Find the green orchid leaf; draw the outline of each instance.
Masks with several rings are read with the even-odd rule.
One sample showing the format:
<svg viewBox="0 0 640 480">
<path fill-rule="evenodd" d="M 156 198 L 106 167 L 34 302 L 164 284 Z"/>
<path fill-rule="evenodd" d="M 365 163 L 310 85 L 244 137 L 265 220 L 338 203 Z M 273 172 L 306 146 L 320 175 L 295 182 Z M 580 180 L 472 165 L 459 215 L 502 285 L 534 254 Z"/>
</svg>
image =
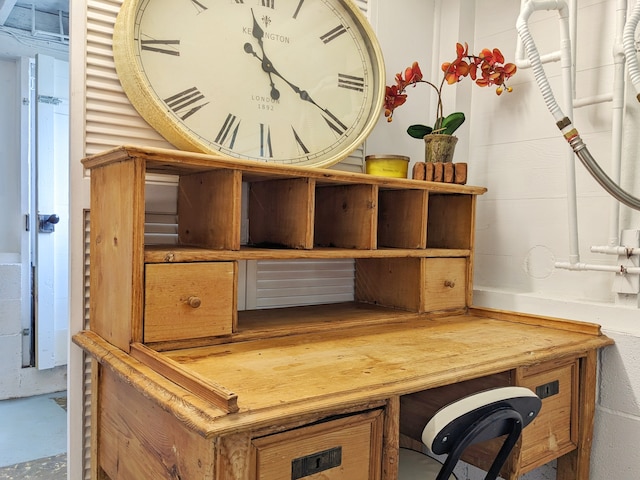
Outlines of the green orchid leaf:
<svg viewBox="0 0 640 480">
<path fill-rule="evenodd" d="M 408 127 L 407 132 L 410 136 L 414 138 L 421 139 L 426 135 L 430 134 L 432 132 L 432 128 L 424 125 L 419 124 L 415 124 Z"/>
<path fill-rule="evenodd" d="M 441 125 L 442 130 L 440 133 L 451 135 L 462 125 L 465 120 L 465 115 L 461 112 L 454 112 L 443 119 Z"/>
</svg>

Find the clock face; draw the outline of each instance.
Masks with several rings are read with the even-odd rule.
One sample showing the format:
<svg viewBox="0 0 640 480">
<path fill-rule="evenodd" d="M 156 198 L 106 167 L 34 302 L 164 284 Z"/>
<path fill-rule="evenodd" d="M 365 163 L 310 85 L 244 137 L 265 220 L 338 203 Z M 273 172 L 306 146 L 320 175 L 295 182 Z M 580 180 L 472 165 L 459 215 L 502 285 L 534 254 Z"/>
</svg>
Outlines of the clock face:
<svg viewBox="0 0 640 480">
<path fill-rule="evenodd" d="M 125 0 L 114 30 L 114 57 L 123 88 L 134 106 L 153 127 L 178 148 L 241 158 L 300 165 L 327 166 L 341 160 L 362 143 L 379 118 L 384 95 L 384 68 L 380 48 L 366 20 L 350 0 Z"/>
</svg>

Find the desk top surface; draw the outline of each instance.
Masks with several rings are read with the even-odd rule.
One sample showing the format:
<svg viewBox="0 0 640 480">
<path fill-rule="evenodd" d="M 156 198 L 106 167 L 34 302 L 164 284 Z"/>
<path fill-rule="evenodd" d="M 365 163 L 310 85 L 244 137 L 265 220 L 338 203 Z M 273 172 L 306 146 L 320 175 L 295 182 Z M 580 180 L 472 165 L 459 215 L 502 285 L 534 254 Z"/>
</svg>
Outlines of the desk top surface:
<svg viewBox="0 0 640 480">
<path fill-rule="evenodd" d="M 185 396 L 178 407 L 173 403 L 166 408 L 182 408 L 186 397 L 190 413 L 194 408 L 201 413 L 203 435 L 239 429 L 248 425 L 266 425 L 290 416 L 295 417 L 307 413 L 352 405 L 375 404 L 393 396 L 406 394 L 541 363 L 583 356 L 586 352 L 612 344 L 612 340 L 599 333 L 599 327 L 588 324 L 584 329 L 571 324 L 567 330 L 561 321 L 525 323 L 538 317 L 510 321 L 508 313 L 494 313 L 472 309 L 468 314 L 341 329 L 162 352 L 152 352 L 165 363 L 152 369 L 163 376 L 184 375 L 203 383 L 214 382 L 237 395 L 238 412 L 228 414 L 190 395 Z M 126 364 L 126 375 L 132 367 L 147 376 L 153 386 L 162 383 L 159 378 L 154 382 L 148 367 L 125 354 L 116 355 L 120 360 L 113 362 L 111 356 L 97 351 L 92 339 L 77 337 L 76 342 L 114 369 L 122 359 Z M 104 342 L 100 348 L 120 352 Z M 145 389 L 155 389 L 147 381 Z M 88 334 L 100 342 L 99 336 Z"/>
<path fill-rule="evenodd" d="M 461 315 L 384 325 L 367 326 L 237 343 L 164 352 L 166 357 L 199 376 L 215 381 L 237 394 L 240 410 L 272 408 L 287 403 L 306 402 L 326 396 L 334 398 L 366 395 L 374 397 L 409 393 L 524 366 L 531 365 L 581 353 L 608 344 L 608 338 L 539 326 L 510 322 L 477 315 Z"/>
</svg>

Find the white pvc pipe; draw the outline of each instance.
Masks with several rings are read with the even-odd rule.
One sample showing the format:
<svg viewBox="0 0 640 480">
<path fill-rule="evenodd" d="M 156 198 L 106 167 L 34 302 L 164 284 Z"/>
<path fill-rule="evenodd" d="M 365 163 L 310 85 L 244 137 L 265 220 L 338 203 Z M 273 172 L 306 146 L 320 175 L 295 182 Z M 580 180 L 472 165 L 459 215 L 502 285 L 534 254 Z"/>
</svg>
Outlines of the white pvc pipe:
<svg viewBox="0 0 640 480">
<path fill-rule="evenodd" d="M 592 156 L 568 117 L 565 117 L 556 100 L 551 89 L 534 42 L 528 28 L 527 21 L 533 10 L 532 6 L 534 1 L 526 3 L 516 23 L 516 27 L 532 65 L 534 76 L 548 109 L 554 118 L 559 129 L 585 167 L 589 172 L 607 192 L 618 200 L 631 208 L 640 210 L 640 198 L 635 197 L 624 190 L 605 173 Z M 535 2 L 549 6 L 558 6 L 563 2 L 547 1 L 545 2 Z"/>
<path fill-rule="evenodd" d="M 556 122 L 560 121 L 565 117 L 556 100 L 551 89 L 542 65 L 540 57 L 528 27 L 528 20 L 532 13 L 537 10 L 559 10 L 564 7 L 566 18 L 566 3 L 556 0 L 529 0 L 523 6 L 516 23 L 516 28 L 522 41 L 524 49 L 530 62 L 533 73 L 546 105 Z"/>
<path fill-rule="evenodd" d="M 595 105 L 595 104 L 611 102 L 613 99 L 613 93 L 606 93 L 597 95 L 584 97 L 574 100 L 574 108 L 578 108 L 590 105 Z"/>
<path fill-rule="evenodd" d="M 522 7 L 517 26 L 519 34 L 522 30 L 528 31 L 527 23 L 530 16 L 534 11 L 545 10 L 558 10 L 560 23 L 560 55 L 564 104 L 564 108 L 570 118 L 573 114 L 574 82 L 571 30 L 569 20 L 569 8 L 563 0 L 528 0 Z M 577 202 L 575 161 L 572 150 L 568 150 L 566 164 L 566 177 L 568 220 L 569 252 L 570 263 L 577 263 L 580 261 L 577 216 Z M 542 68 L 540 56 L 536 62 L 537 50 L 533 42 L 527 43 L 524 36 L 520 34 L 522 43 L 530 60 L 530 64 L 537 79 Z M 549 87 L 547 92 L 542 92 L 548 107 L 555 105 L 559 114 L 557 120 L 564 117 L 554 98 L 549 102 L 545 96 L 554 97 Z M 541 74 L 546 78 L 543 69 Z"/>
<path fill-rule="evenodd" d="M 514 62 L 518 68 L 525 69 L 532 67 L 531 61 L 527 58 L 526 53 L 523 49 L 523 44 L 522 40 L 519 36 L 517 39 L 515 53 L 515 60 Z M 547 53 L 540 56 L 540 60 L 542 64 L 560 61 L 561 59 L 561 50 L 557 50 L 552 52 Z M 521 11 L 525 4 L 532 0 L 521 0 Z"/>
<path fill-rule="evenodd" d="M 637 1 L 634 8 L 625 25 L 623 32 L 623 42 L 625 55 L 627 62 L 629 77 L 636 91 L 638 100 L 640 101 L 640 69 L 638 62 L 635 41 L 635 34 L 638 24 L 640 21 L 640 1 Z"/>
<path fill-rule="evenodd" d="M 640 274 L 640 267 L 627 267 L 623 265 L 614 266 L 604 265 L 593 265 L 582 263 L 577 263 L 573 264 L 566 262 L 559 262 L 554 265 L 557 268 L 575 271 L 596 271 L 609 272 L 621 274 L 629 274 L 636 275 Z"/>
<path fill-rule="evenodd" d="M 623 53 L 622 32 L 625 26 L 627 6 L 627 0 L 618 0 L 616 4 L 615 29 L 615 36 L 613 48 L 614 70 L 612 104 L 612 131 L 611 154 L 611 179 L 619 186 L 621 177 L 622 147 L 625 90 L 625 54 Z M 609 228 L 609 246 L 615 246 L 619 244 L 619 230 L 620 204 L 613 196 L 610 201 Z"/>
<path fill-rule="evenodd" d="M 621 256 L 621 255 L 629 257 L 635 255 L 640 255 L 640 248 L 635 247 L 613 246 L 591 246 L 591 252 L 604 254 L 615 255 Z"/>
<path fill-rule="evenodd" d="M 571 31 L 569 19 L 569 10 L 566 4 L 559 6 L 560 25 L 561 61 L 564 106 L 564 110 L 569 118 L 573 118 L 573 101 L 575 96 L 574 67 L 571 37 Z M 566 156 L 566 178 L 568 219 L 569 231 L 569 263 L 580 263 L 578 229 L 577 196 L 575 160 L 572 150 L 568 148 Z"/>
</svg>

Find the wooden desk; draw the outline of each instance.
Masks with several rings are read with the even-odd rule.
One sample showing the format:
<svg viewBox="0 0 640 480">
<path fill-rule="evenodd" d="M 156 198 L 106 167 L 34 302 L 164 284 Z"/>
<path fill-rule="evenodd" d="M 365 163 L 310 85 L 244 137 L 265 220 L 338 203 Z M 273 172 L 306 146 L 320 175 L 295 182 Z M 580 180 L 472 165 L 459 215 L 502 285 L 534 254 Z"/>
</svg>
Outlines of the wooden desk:
<svg viewBox="0 0 640 480">
<path fill-rule="evenodd" d="M 403 413 L 402 400 L 413 394 L 455 384 L 481 389 L 502 384 L 519 384 L 535 389 L 538 382 L 560 381 L 560 393 L 544 398 L 541 416 L 524 432 L 523 445 L 515 454 L 524 456 L 527 462 L 511 473 L 510 479 L 559 456 L 558 479 L 587 479 L 594 410 L 597 349 L 613 343 L 593 325 L 473 309 L 467 314 L 406 320 L 341 329 L 328 328 L 312 333 L 161 352 L 137 346 L 130 357 L 89 331 L 76 335 L 73 340 L 101 362 L 97 442 L 101 466 L 112 479 L 171 478 L 192 479 L 253 479 L 262 466 L 256 464 L 256 441 L 282 432 L 306 427 L 329 419 L 381 409 L 378 431 L 371 432 L 371 452 L 364 462 L 380 462 L 381 476 L 375 475 L 375 464 L 364 478 L 395 479 L 400 425 L 412 424 L 413 404 Z M 237 395 L 238 412 L 228 413 L 181 386 L 191 384 L 195 390 L 213 381 Z M 351 440 L 340 424 L 332 439 L 339 444 L 348 444 Z M 299 441 L 299 434 L 285 440 L 294 445 Z M 421 430 L 423 420 L 408 430 Z M 457 396 L 465 386 L 452 389 Z M 272 478 L 288 478 L 281 472 Z"/>
<path fill-rule="evenodd" d="M 277 479 L 396 480 L 398 445 L 414 443 L 434 410 L 468 393 L 500 385 L 523 385 L 544 396 L 542 413 L 525 431 L 502 476 L 511 479 L 558 457 L 558 480 L 588 480 L 595 397 L 597 350 L 612 343 L 595 325 L 473 308 L 472 293 L 476 196 L 485 192 L 483 188 L 231 160 L 213 156 L 149 148 L 121 147 L 82 161 L 91 170 L 90 331 L 78 333 L 72 340 L 92 356 L 92 478 L 102 480 L 273 480 Z M 238 262 L 242 260 L 354 259 L 354 302 L 271 310 L 237 311 Z M 144 239 L 146 181 L 148 174 L 177 177 L 178 245 L 146 246 Z M 493 445 L 473 449 L 465 459 L 484 467 Z M 242 217 L 248 211 L 249 245 L 241 245 Z"/>
</svg>

